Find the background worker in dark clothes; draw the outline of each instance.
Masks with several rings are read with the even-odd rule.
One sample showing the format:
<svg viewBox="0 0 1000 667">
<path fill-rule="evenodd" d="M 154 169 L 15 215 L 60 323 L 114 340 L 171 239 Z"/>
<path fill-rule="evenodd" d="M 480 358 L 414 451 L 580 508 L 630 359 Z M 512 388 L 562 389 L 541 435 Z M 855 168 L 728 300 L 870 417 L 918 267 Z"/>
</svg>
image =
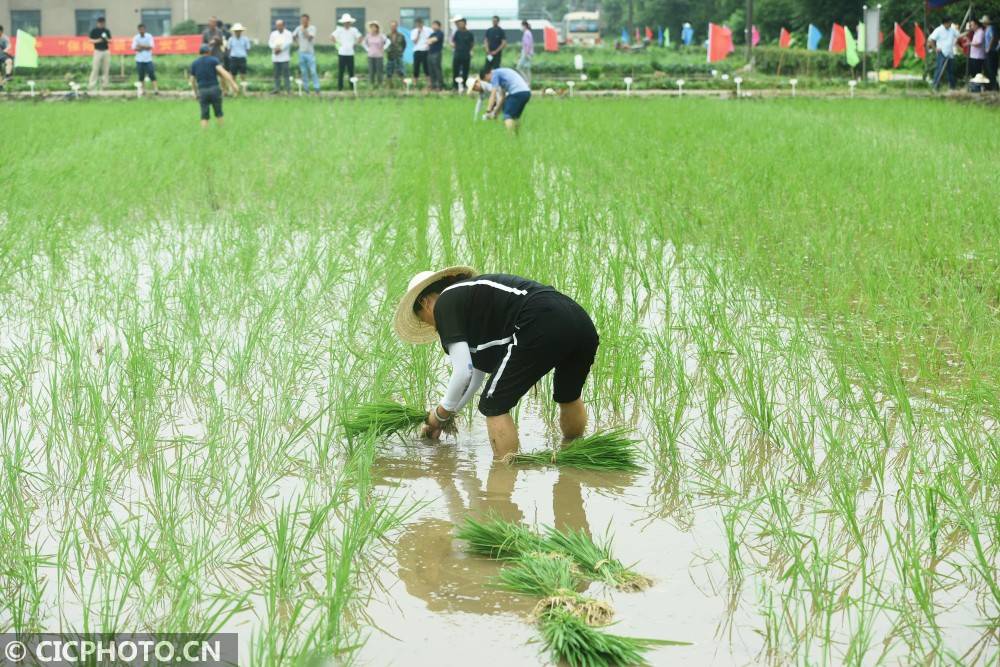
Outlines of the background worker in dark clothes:
<svg viewBox="0 0 1000 667">
<path fill-rule="evenodd" d="M 457 16 L 453 19 L 456 29 L 452 37 L 453 52 L 452 71 L 453 88 L 458 89 L 460 84 L 454 79 L 460 78 L 464 83 L 469 77 L 471 62 L 471 55 L 475 42 L 475 38 L 472 32 L 468 30 L 465 17 Z"/>
<path fill-rule="evenodd" d="M 552 288 L 525 278 L 506 274 L 477 274 L 474 269 L 458 266 L 435 272 L 425 271 L 414 276 L 396 310 L 394 329 L 401 340 L 412 343 L 429 343 L 438 338 L 451 361 L 452 375 L 443 399 L 428 412 L 424 435 L 437 439 L 443 427 L 471 400 L 489 374 L 478 408 L 487 419 L 487 427 L 494 456 L 499 459 L 519 449 L 518 431 L 510 412 L 520 400 L 543 376 L 554 370 L 553 399 L 560 405 L 560 427 L 566 441 L 583 436 L 588 417 L 581 395 L 599 344 L 599 336 L 590 317 L 576 302 Z"/>
<path fill-rule="evenodd" d="M 506 34 L 504 30 L 500 25 L 500 20 L 498 16 L 492 16 L 492 26 L 485 32 L 486 63 L 486 67 L 493 69 L 499 68 L 501 66 L 503 51 L 507 45 Z"/>
<path fill-rule="evenodd" d="M 430 88 L 433 90 L 443 90 L 444 86 L 443 81 L 442 60 L 445 37 L 440 21 L 434 20 L 431 25 L 432 30 L 431 35 L 428 41 L 428 57 L 427 66 L 430 82 Z"/>
<path fill-rule="evenodd" d="M 224 68 L 220 60 L 211 55 L 211 44 L 202 44 L 200 48 L 201 55 L 192 64 L 189 71 L 189 81 L 199 102 L 201 110 L 201 127 L 207 127 L 209 123 L 210 107 L 213 111 L 218 124 L 223 124 L 222 95 L 219 80 L 219 76 L 233 95 L 237 94 L 239 89 L 234 79 Z"/>
</svg>

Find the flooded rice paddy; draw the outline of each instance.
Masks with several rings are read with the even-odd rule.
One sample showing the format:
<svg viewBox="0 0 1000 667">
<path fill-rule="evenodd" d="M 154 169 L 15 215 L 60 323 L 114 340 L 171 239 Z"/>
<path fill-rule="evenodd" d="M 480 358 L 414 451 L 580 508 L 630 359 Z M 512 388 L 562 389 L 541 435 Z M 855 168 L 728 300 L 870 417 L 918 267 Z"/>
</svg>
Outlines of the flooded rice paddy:
<svg viewBox="0 0 1000 667">
<path fill-rule="evenodd" d="M 619 634 L 692 642 L 651 651 L 651 664 L 995 665 L 1000 649 L 997 362 L 999 230 L 979 213 L 1000 205 L 987 178 L 933 160 L 956 129 L 971 134 L 988 112 L 920 102 L 775 101 L 742 105 L 705 100 L 539 100 L 518 143 L 479 124 L 481 148 L 504 159 L 472 164 L 465 132 L 441 133 L 469 120 L 465 101 L 304 105 L 292 99 L 228 105 L 225 132 L 198 133 L 181 103 L 11 107 L 13 154 L 28 156 L 14 173 L 0 222 L 0 630 L 226 630 L 240 633 L 241 665 L 544 664 L 547 659 L 528 616 L 536 601 L 492 588 L 499 564 L 467 554 L 452 530 L 464 517 L 492 511 L 507 519 L 613 535 L 615 556 L 655 581 L 644 593 L 621 593 L 593 583 L 587 594 L 613 603 Z M 493 463 L 482 418 L 470 410 L 457 437 L 437 445 L 411 438 L 347 440 L 340 421 L 354 405 L 382 397 L 425 406 L 439 395 L 448 373 L 439 349 L 400 346 L 389 328 L 395 299 L 418 269 L 461 263 L 531 276 L 574 296 L 594 317 L 603 342 L 584 396 L 595 428 L 625 426 L 640 439 L 644 471 L 628 475 Z M 541 449 L 558 441 L 547 379 L 518 407 L 523 449 Z M 261 141 L 278 127 L 307 128 L 311 140 L 290 152 Z M 857 161 L 857 129 L 885 153 L 878 165 Z M 913 193 L 942 190 L 982 194 L 917 204 Z M 74 169 L 96 158 L 106 165 L 96 197 L 92 173 Z M 340 160 L 339 145 L 369 146 L 354 163 Z M 802 145 L 820 145 L 828 161 L 807 160 Z M 86 143 L 75 136 L 82 121 L 94 131 Z"/>
</svg>

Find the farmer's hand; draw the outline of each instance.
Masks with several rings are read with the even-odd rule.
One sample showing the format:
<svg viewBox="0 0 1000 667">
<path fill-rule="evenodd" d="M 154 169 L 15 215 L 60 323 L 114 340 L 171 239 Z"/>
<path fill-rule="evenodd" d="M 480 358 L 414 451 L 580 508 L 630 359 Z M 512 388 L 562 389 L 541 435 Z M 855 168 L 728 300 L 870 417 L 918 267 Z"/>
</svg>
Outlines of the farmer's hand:
<svg viewBox="0 0 1000 667">
<path fill-rule="evenodd" d="M 435 413 L 435 409 L 432 408 L 425 419 L 425 424 L 421 430 L 421 437 L 437 440 L 440 438 L 442 431 L 442 427 Z"/>
</svg>

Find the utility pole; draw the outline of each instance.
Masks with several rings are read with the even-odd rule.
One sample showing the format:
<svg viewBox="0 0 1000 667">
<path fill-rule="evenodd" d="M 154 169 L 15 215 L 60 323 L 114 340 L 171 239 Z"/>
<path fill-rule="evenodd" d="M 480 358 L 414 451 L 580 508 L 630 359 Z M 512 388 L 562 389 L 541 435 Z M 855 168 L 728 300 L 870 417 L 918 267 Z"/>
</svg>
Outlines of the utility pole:
<svg viewBox="0 0 1000 667">
<path fill-rule="evenodd" d="M 753 68 L 753 0 L 746 0 L 746 25 L 745 29 L 746 51 L 746 60 L 749 69 Z"/>
</svg>

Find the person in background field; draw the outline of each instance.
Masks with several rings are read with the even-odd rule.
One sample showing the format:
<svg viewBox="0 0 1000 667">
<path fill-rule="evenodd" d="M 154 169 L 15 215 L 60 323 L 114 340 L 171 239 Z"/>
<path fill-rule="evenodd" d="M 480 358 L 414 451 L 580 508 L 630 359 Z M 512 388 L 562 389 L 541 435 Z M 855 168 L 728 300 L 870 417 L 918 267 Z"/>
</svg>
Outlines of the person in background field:
<svg viewBox="0 0 1000 667">
<path fill-rule="evenodd" d="M 990 17 L 987 14 L 981 17 L 980 22 L 984 27 L 984 46 L 986 53 L 985 73 L 990 82 L 987 85 L 987 90 L 997 90 L 998 61 L 1000 61 L 1000 54 L 997 50 L 998 42 L 998 32 L 992 24 Z"/>
<path fill-rule="evenodd" d="M 221 31 L 223 38 L 223 43 L 222 48 L 223 56 L 222 60 L 224 68 L 231 73 L 231 55 L 229 50 L 228 43 L 233 34 L 222 19 L 218 19 L 218 26 Z"/>
<path fill-rule="evenodd" d="M 501 68 L 494 70 L 484 68 L 481 72 L 479 78 L 469 90 L 470 95 L 483 89 L 491 94 L 487 108 L 493 110 L 498 109 L 502 105 L 504 123 L 508 131 L 515 134 L 519 131 L 520 121 L 525 107 L 530 100 L 531 96 L 530 86 L 515 70 L 508 68 Z"/>
<path fill-rule="evenodd" d="M 292 33 L 286 29 L 283 19 L 275 22 L 275 30 L 271 32 L 268 43 L 272 53 L 272 60 L 274 71 L 274 87 L 271 94 L 278 94 L 283 87 L 286 93 L 291 91 L 290 72 L 290 54 L 292 42 Z"/>
<path fill-rule="evenodd" d="M 971 33 L 968 68 L 969 76 L 974 77 L 985 70 L 986 53 L 984 41 L 985 37 L 985 32 L 983 26 L 975 19 L 971 19 L 969 23 L 969 33 Z"/>
<path fill-rule="evenodd" d="M 372 88 L 378 88 L 383 84 L 384 61 L 384 54 L 389 41 L 387 37 L 381 33 L 379 23 L 373 20 L 368 22 L 368 32 L 363 41 L 367 56 L 368 81 Z"/>
<path fill-rule="evenodd" d="M 443 49 L 445 38 L 440 21 L 436 20 L 432 22 L 432 29 L 431 34 L 428 40 L 428 73 L 430 81 L 430 87 L 434 90 L 443 90 L 444 86 L 443 82 L 442 61 Z"/>
<path fill-rule="evenodd" d="M 109 41 L 112 35 L 106 25 L 105 18 L 102 16 L 97 18 L 96 25 L 89 33 L 89 41 L 93 44 L 94 50 L 92 60 L 92 67 L 88 87 L 89 92 L 95 91 L 99 84 L 102 89 L 108 87 L 110 79 L 110 68 L 111 60 L 109 48 Z"/>
<path fill-rule="evenodd" d="M 429 39 L 431 34 L 431 30 L 425 26 L 422 18 L 417 18 L 415 22 L 415 26 L 410 35 L 410 40 L 413 44 L 413 77 L 415 82 L 419 81 L 421 70 L 429 75 L 428 66 Z"/>
<path fill-rule="evenodd" d="M 531 79 L 531 68 L 534 51 L 534 39 L 530 24 L 526 20 L 521 23 L 523 29 L 521 45 L 521 54 L 517 66 L 518 70 L 529 84 Z"/>
<path fill-rule="evenodd" d="M 239 21 L 232 25 L 232 36 L 228 41 L 228 52 L 230 60 L 230 67 L 228 69 L 234 77 L 238 77 L 242 76 L 242 80 L 246 82 L 247 72 L 247 57 L 251 46 L 250 41 L 244 34 L 245 28 Z"/>
<path fill-rule="evenodd" d="M 423 436 L 438 439 L 444 427 L 476 395 L 487 374 L 491 375 L 479 400 L 479 412 L 484 415 L 494 458 L 503 460 L 505 456 L 519 450 L 519 435 L 510 412 L 537 382 L 553 371 L 553 400 L 559 404 L 560 426 L 565 442 L 583 436 L 588 415 L 581 394 L 599 347 L 599 335 L 590 316 L 577 302 L 550 286 L 510 274 L 478 274 L 470 267 L 456 266 L 435 272 L 425 271 L 414 276 L 396 307 L 394 331 L 403 342 L 418 344 L 438 341 L 451 361 L 452 375 L 442 400 L 428 411 Z"/>
<path fill-rule="evenodd" d="M 485 32 L 486 62 L 486 67 L 493 69 L 501 67 L 503 51 L 507 45 L 506 34 L 504 30 L 500 25 L 500 18 L 497 16 L 492 16 L 492 26 Z"/>
<path fill-rule="evenodd" d="M 211 44 L 202 44 L 200 48 L 200 57 L 193 62 L 189 70 L 189 81 L 199 103 L 201 111 L 201 126 L 207 129 L 209 122 L 210 107 L 214 113 L 216 120 L 219 125 L 223 124 L 222 93 L 219 82 L 220 77 L 233 94 L 238 94 L 238 86 L 228 71 L 224 69 L 220 60 L 211 55 Z"/>
<path fill-rule="evenodd" d="M 471 55 L 475 42 L 474 34 L 468 30 L 466 18 L 462 16 L 457 16 L 451 20 L 455 24 L 456 29 L 452 37 L 453 52 L 452 71 L 453 88 L 457 90 L 460 84 L 455 79 L 460 78 L 464 83 L 469 77 L 469 72 L 471 64 Z"/>
<path fill-rule="evenodd" d="M 348 13 L 344 13 L 338 21 L 339 26 L 332 34 L 333 40 L 338 49 L 338 90 L 343 90 L 344 74 L 347 73 L 349 78 L 355 77 L 355 50 L 362 40 L 362 36 L 355 26 L 353 17 Z"/>
<path fill-rule="evenodd" d="M 960 35 L 953 25 L 951 18 L 946 16 L 942 19 L 942 23 L 930 34 L 928 41 L 930 46 L 936 53 L 935 75 L 932 83 L 934 90 L 938 90 L 943 77 L 946 73 L 950 89 L 956 89 L 956 84 L 953 65 L 955 50 L 955 45 Z"/>
<path fill-rule="evenodd" d="M 314 93 L 319 93 L 320 86 L 316 63 L 314 43 L 316 34 L 316 27 L 310 24 L 310 18 L 308 14 L 302 14 L 300 18 L 300 24 L 293 33 L 293 39 L 298 47 L 299 66 L 301 77 L 307 91 L 311 79 Z"/>
<path fill-rule="evenodd" d="M 11 76 L 13 69 L 13 58 L 7 53 L 10 43 L 8 39 L 4 34 L 4 26 L 0 25 L 0 90 L 3 90 L 4 85 Z"/>
<path fill-rule="evenodd" d="M 406 40 L 404 35 L 398 31 L 398 21 L 391 21 L 389 33 L 386 35 L 387 41 L 387 45 L 385 50 L 386 60 L 386 74 L 391 87 L 394 75 L 401 79 L 405 76 L 405 71 L 403 65 L 403 56 L 406 46 Z"/>
<path fill-rule="evenodd" d="M 138 81 L 145 86 L 145 80 L 148 78 L 152 83 L 155 95 L 159 94 L 158 87 L 153 60 L 154 38 L 151 34 L 147 32 L 144 24 L 140 23 L 138 26 L 138 33 L 133 37 L 132 44 L 132 49 L 135 53 L 136 68 Z"/>
<path fill-rule="evenodd" d="M 209 19 L 208 26 L 202 33 L 202 43 L 210 46 L 210 55 L 221 60 L 223 56 L 223 47 L 225 42 L 225 38 L 219 24 L 219 19 L 213 16 Z"/>
</svg>

